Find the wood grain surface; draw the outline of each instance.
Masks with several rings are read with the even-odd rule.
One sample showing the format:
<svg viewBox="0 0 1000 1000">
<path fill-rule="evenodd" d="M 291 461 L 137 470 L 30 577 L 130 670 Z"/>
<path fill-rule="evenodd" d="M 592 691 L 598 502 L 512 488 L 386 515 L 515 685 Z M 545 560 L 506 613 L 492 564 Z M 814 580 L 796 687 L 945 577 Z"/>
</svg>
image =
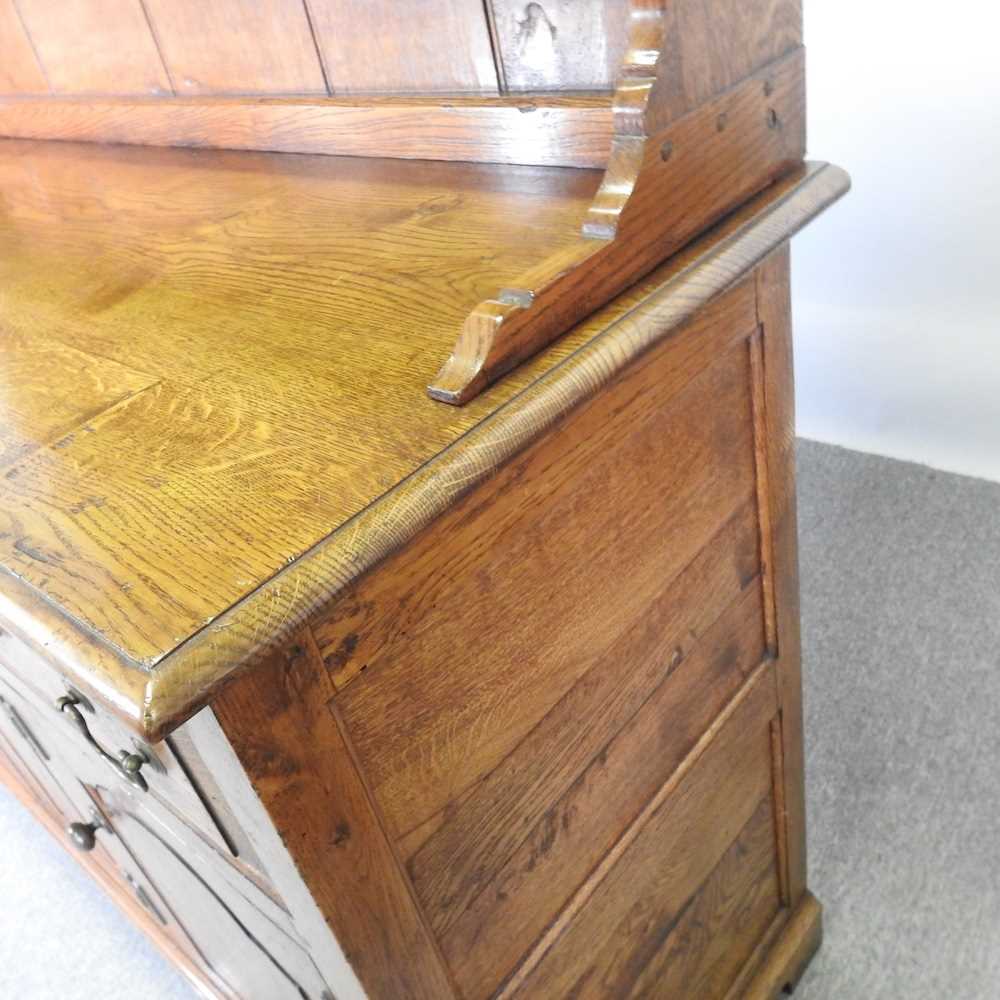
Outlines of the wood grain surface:
<svg viewBox="0 0 1000 1000">
<path fill-rule="evenodd" d="M 170 95 L 172 88 L 147 20 L 142 0 L 66 0 L 59 4 L 57 16 L 49 0 L 17 0 L 16 6 L 48 80 L 52 92 L 56 94 L 119 94 Z"/>
<path fill-rule="evenodd" d="M 265 669 L 248 674 L 224 693 L 214 710 L 257 793 L 282 836 L 304 880 L 367 993 L 374 997 L 446 1000 L 457 995 L 397 858 L 383 832 L 380 814 L 343 733 L 337 713 L 328 707 L 334 691 L 311 637 L 305 633 L 289 651 L 276 654 Z"/>
<path fill-rule="evenodd" d="M 326 85 L 304 5 L 283 0 L 212 0 L 211 4 L 196 0 L 142 0 L 167 71 L 177 95 L 315 93 L 326 95 Z"/>
<path fill-rule="evenodd" d="M 454 290 L 490 280 L 507 232 L 509 263 L 558 229 L 557 216 L 577 215 L 594 192 L 577 173 L 504 170 L 502 188 L 496 168 L 143 150 L 8 143 L 0 167 L 9 212 L 0 234 L 5 294 L 0 306 L 5 348 L 42 324 L 63 353 L 52 379 L 77 381 L 76 357 L 87 354 L 99 370 L 127 370 L 157 383 L 72 430 L 9 467 L 2 487 L 8 537 L 0 588 L 5 617 L 70 676 L 148 735 L 160 736 L 209 698 L 219 683 L 299 625 L 569 409 L 588 397 L 638 352 L 663 338 L 846 189 L 846 176 L 833 168 L 816 168 L 777 187 L 468 407 L 458 411 L 421 398 L 435 352 L 449 338 L 441 309 L 459 319 Z M 51 392 L 30 381 L 4 391 L 11 404 L 4 449 L 18 449 L 53 432 Z M 346 212 L 362 182 L 379 195 L 366 210 L 379 237 L 362 243 L 375 255 L 409 249 L 402 281 L 380 267 L 364 269 Z M 524 229 L 510 210 L 537 202 L 552 214 L 543 229 Z M 387 320 L 400 295 L 410 307 L 405 328 Z M 312 232 L 316 247 L 306 258 L 292 251 Z M 491 414 L 493 419 L 451 452 L 446 449 Z M 381 307 L 371 295 L 382 286 L 390 297 Z M 531 385 L 514 409 L 497 410 Z"/>
<path fill-rule="evenodd" d="M 736 706 L 719 720 L 718 730 L 700 756 L 676 783 L 655 797 L 591 879 L 585 904 L 554 925 L 534 954 L 498 996 L 524 998 L 574 995 L 582 1000 L 631 995 L 638 985 L 643 970 L 669 936 L 689 901 L 716 868 L 771 788 L 771 750 L 769 725 L 777 710 L 774 675 L 769 665 L 762 666 Z"/>
<path fill-rule="evenodd" d="M 613 89 L 620 71 L 627 42 L 629 0 L 596 0 L 582 4 L 574 0 L 549 0 L 543 3 L 525 3 L 520 0 L 488 0 L 492 11 L 498 59 L 501 65 L 503 81 L 508 91 Z"/>
<path fill-rule="evenodd" d="M 138 101 L 133 99 L 44 100 L 0 98 L 0 134 L 5 137 L 162 146 L 184 146 L 300 153 L 604 168 L 610 153 L 612 130 L 611 95 L 472 97 L 458 95 L 444 99 L 391 97 L 346 98 L 164 99 Z"/>
<path fill-rule="evenodd" d="M 351 651 L 342 673 L 365 669 L 364 683 L 346 685 L 337 700 L 391 831 L 401 835 L 431 816 L 500 763 L 551 708 L 592 666 L 607 661 L 615 642 L 753 492 L 753 446 L 749 431 L 749 380 L 744 350 L 720 351 L 719 337 L 732 341 L 751 332 L 753 291 L 745 288 L 706 318 L 683 352 L 672 352 L 670 341 L 628 373 L 600 403 L 595 402 L 463 500 L 356 592 L 362 615 L 339 633 L 339 655 Z M 624 592 L 607 570 L 618 563 L 630 566 L 630 585 Z M 445 876 L 461 878 L 462 866 L 442 859 Z M 438 900 L 454 903 L 455 890 L 443 890 Z M 472 562 L 479 572 L 468 578 L 460 570 Z M 575 515 L 586 496 L 586 521 Z M 672 470 L 666 485 L 659 469 Z"/>
<path fill-rule="evenodd" d="M 45 94 L 48 90 L 48 83 L 23 24 L 14 0 L 0 0 L 0 51 L 4 55 L 0 64 L 0 94 Z"/>
<path fill-rule="evenodd" d="M 628 59 L 615 100 L 615 125 L 608 167 L 576 246 L 539 263 L 479 305 L 469 315 L 452 350 L 428 391 L 436 399 L 461 406 L 485 387 L 623 289 L 725 214 L 802 162 L 805 152 L 804 54 L 798 47 L 676 120 L 660 127 L 669 99 L 661 93 L 667 78 L 668 13 L 653 1 L 648 17 L 634 17 Z M 656 55 L 655 76 L 647 60 Z"/>
<path fill-rule="evenodd" d="M 416 7 L 391 0 L 308 0 L 308 7 L 332 93 L 367 92 L 498 92 L 498 83 L 486 15 L 482 4 L 447 0 L 424 0 Z"/>
<path fill-rule="evenodd" d="M 291 561 L 477 422 L 500 399 L 458 416 L 422 397 L 437 354 L 498 270 L 514 273 L 535 255 L 559 248 L 595 188 L 589 172 L 382 161 L 61 146 L 12 143 L 0 147 L 0 176 L 4 189 L 0 370 L 3 386 L 2 453 L 17 461 L 0 486 L 6 566 L 134 659 L 149 664 Z"/>
</svg>

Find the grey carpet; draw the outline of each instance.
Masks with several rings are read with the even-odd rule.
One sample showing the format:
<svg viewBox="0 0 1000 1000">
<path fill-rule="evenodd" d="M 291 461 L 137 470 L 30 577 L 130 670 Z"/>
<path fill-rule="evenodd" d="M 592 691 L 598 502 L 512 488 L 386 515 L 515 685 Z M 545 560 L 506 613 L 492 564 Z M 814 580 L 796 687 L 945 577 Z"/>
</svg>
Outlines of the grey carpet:
<svg viewBox="0 0 1000 1000">
<path fill-rule="evenodd" d="M 797 992 L 798 1000 L 993 1000 L 1000 995 L 1000 654 L 1000 486 L 822 445 L 801 443 L 799 466 L 811 873 L 810 884 L 825 905 L 826 943 Z M 159 1000 L 190 998 L 190 990 L 5 793 L 0 795 L 0 996 L 31 1000 L 48 997 Z"/>
</svg>

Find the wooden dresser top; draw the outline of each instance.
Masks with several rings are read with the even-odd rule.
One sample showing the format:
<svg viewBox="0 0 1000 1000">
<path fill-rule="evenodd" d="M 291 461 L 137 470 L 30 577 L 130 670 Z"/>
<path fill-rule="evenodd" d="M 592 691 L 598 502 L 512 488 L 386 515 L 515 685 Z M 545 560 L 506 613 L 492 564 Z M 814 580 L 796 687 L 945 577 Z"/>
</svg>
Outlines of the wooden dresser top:
<svg viewBox="0 0 1000 1000">
<path fill-rule="evenodd" d="M 758 199 L 711 238 L 678 257 L 464 408 L 427 399 L 425 391 L 470 307 L 575 235 L 602 175 L 592 170 L 100 146 L 5 140 L 0 148 L 0 616 L 44 646 L 63 668 L 85 675 L 148 735 L 157 736 L 203 700 L 210 684 L 421 527 L 409 514 L 396 522 L 387 502 L 376 524 L 356 518 L 455 447 L 475 456 L 475 471 L 437 470 L 434 488 L 443 503 L 461 487 L 455 475 L 483 475 L 574 400 L 557 386 L 537 386 L 671 279 L 749 233 L 762 210 L 817 212 L 845 183 L 821 167 Z M 757 254 L 790 232 L 788 222 L 754 243 Z M 160 711 L 150 686 L 172 677 Z M 612 342 L 602 367 L 628 360 Z M 577 400 L 596 387 L 592 376 L 575 387 Z M 324 564 L 335 536 L 339 562 Z"/>
<path fill-rule="evenodd" d="M 593 171 L 381 160 L 5 142 L 0 151 L 0 563 L 132 659 L 147 667 L 440 451 L 526 384 L 532 373 L 525 369 L 473 405 L 458 409 L 430 401 L 425 391 L 472 306 L 576 233 L 601 176 Z"/>
</svg>

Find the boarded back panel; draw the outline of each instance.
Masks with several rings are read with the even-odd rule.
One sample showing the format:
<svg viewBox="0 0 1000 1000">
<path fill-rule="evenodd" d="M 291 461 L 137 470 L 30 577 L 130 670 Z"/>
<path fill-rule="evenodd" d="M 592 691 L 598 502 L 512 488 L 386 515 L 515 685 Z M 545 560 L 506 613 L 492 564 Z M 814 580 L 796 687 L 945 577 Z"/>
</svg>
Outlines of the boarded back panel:
<svg viewBox="0 0 1000 1000">
<path fill-rule="evenodd" d="M 64 0 L 58 6 L 57 15 L 50 0 L 18 0 L 18 8 L 54 93 L 82 93 L 163 95 L 172 91 L 140 0 Z"/>
<path fill-rule="evenodd" d="M 449 0 L 424 0 L 419 4 L 400 3 L 396 0 L 309 0 L 309 10 L 332 92 L 339 94 L 366 92 L 497 92 L 498 86 L 485 9 L 481 3 Z"/>
<path fill-rule="evenodd" d="M 574 0 L 547 0 L 543 3 L 526 3 L 522 0 L 491 0 L 498 51 L 507 88 L 511 91 L 553 90 L 612 90 L 622 64 L 627 37 L 628 0 L 595 0 L 585 3 Z"/>
<path fill-rule="evenodd" d="M 174 0 L 144 0 L 166 65 L 178 94 L 241 94 L 327 93 L 304 5 L 284 0 Z"/>
<path fill-rule="evenodd" d="M 17 93 L 39 94 L 48 91 L 48 85 L 22 23 L 13 0 L 0 0 L 0 93 L 6 94 Z"/>
</svg>

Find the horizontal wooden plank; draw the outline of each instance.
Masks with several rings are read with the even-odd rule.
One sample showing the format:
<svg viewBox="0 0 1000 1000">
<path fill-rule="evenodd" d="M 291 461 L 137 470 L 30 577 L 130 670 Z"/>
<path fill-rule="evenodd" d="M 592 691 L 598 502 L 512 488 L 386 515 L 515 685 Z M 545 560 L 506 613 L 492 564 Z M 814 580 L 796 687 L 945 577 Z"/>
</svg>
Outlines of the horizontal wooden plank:
<svg viewBox="0 0 1000 1000">
<path fill-rule="evenodd" d="M 510 859 L 498 869 L 489 854 L 466 877 L 476 895 L 466 912 L 453 916 L 454 908 L 429 914 L 437 926 L 451 917 L 454 926 L 442 936 L 443 948 L 465 997 L 490 996 L 643 808 L 688 755 L 728 701 L 761 662 L 764 655 L 760 579 L 720 617 L 686 658 L 680 660 L 630 721 L 611 741 L 595 749 L 589 762 L 566 792 L 544 812 Z M 549 749 L 551 757 L 573 759 L 576 745 L 590 746 L 590 731 L 605 732 L 604 715 L 615 716 L 616 704 L 589 705 L 560 729 L 564 751 Z M 503 803 L 497 803 L 496 822 L 507 832 L 522 835 L 521 800 L 513 796 L 504 815 Z M 608 664 L 607 672 L 627 672 L 633 661 L 626 656 L 620 663 Z M 521 787 L 520 797 L 540 796 L 540 790 Z M 513 766 L 529 764 L 516 754 Z M 445 879 L 454 881 L 454 873 L 445 867 Z M 456 860 L 461 862 L 468 851 L 458 850 Z M 646 630 L 655 631 L 652 621 L 646 621 Z"/>
<path fill-rule="evenodd" d="M 160 146 L 207 147 L 261 151 L 599 168 L 606 166 L 611 147 L 612 117 L 609 98 L 585 97 L 577 99 L 539 98 L 485 100 L 456 98 L 440 101 L 393 99 L 348 100 L 287 98 L 233 99 L 167 99 L 142 101 L 122 99 L 68 100 L 37 100 L 0 98 L 0 135 L 13 138 L 47 139 Z"/>
<path fill-rule="evenodd" d="M 501 996 L 523 998 L 572 996 L 578 1000 L 605 1000 L 629 995 L 646 963 L 671 933 L 689 901 L 718 864 L 772 787 L 770 723 L 778 709 L 773 668 L 768 663 L 757 673 L 748 690 L 715 733 L 707 747 L 675 787 L 665 786 L 629 831 L 620 848 L 607 857 L 568 914 L 556 921 Z"/>
<path fill-rule="evenodd" d="M 752 493 L 754 477 L 750 423 L 748 353 L 741 342 L 705 370 L 706 357 L 697 350 L 675 369 L 670 349 L 654 352 L 602 396 L 462 501 L 437 525 L 360 586 L 344 607 L 334 667 L 340 675 L 366 671 L 338 695 L 351 734 L 394 835 L 408 832 L 494 768 L 594 664 L 608 661 L 608 650 Z M 730 343 L 752 325 L 742 287 L 699 322 L 702 350 L 709 342 Z M 629 566 L 629 587 L 621 587 L 612 567 Z"/>
</svg>

